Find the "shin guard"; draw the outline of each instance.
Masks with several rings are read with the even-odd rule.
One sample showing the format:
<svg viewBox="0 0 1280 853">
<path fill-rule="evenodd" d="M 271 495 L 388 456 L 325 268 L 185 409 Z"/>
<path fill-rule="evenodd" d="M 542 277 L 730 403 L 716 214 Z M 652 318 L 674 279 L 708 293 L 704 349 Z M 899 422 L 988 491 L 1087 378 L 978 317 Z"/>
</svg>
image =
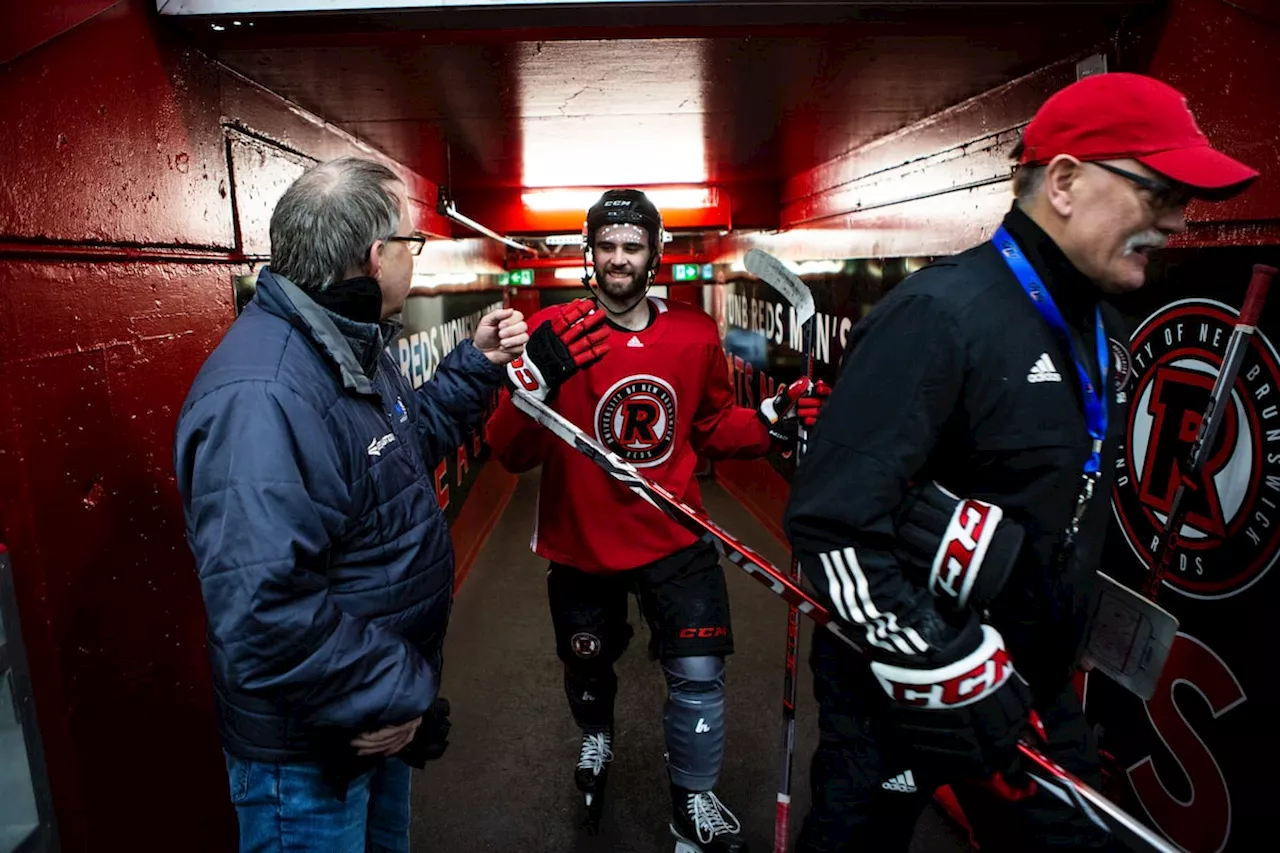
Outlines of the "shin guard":
<svg viewBox="0 0 1280 853">
<path fill-rule="evenodd" d="M 665 709 L 664 723 L 671 781 L 675 786 L 694 791 L 709 791 L 715 786 L 722 764 L 725 738 L 724 659 L 719 656 L 665 658 L 662 663 L 668 687 L 668 698 Z"/>
<path fill-rule="evenodd" d="M 586 667 L 566 665 L 564 683 L 566 696 L 575 721 L 583 732 L 590 733 L 606 732 L 612 730 L 617 681 L 616 673 L 611 665 Z"/>
</svg>

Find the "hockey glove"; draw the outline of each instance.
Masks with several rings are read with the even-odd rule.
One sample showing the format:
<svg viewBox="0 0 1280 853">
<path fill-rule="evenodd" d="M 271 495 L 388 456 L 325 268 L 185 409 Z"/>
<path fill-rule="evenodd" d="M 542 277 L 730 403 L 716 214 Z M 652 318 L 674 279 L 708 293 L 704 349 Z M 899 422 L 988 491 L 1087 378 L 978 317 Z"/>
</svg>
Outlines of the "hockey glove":
<svg viewBox="0 0 1280 853">
<path fill-rule="evenodd" d="M 514 386 L 545 402 L 553 396 L 563 382 L 579 370 L 597 361 L 607 353 L 609 330 L 603 327 L 605 312 L 596 309 L 592 299 L 582 298 L 571 303 L 555 318 L 545 321 L 531 333 L 522 356 L 509 363 L 508 374 Z"/>
<path fill-rule="evenodd" d="M 947 778 L 988 779 L 998 773 L 1010 778 L 1019 778 L 1017 742 L 1027 725 L 1031 700 L 1030 691 L 1015 672 L 1001 636 L 992 626 L 979 624 L 975 618 L 965 631 L 966 639 L 978 639 L 977 647 L 960 659 L 941 666 L 873 662 L 870 669 L 892 700 L 888 717 L 895 730 L 894 739 L 905 765 L 934 770 Z"/>
<path fill-rule="evenodd" d="M 910 579 L 927 587 L 937 597 L 960 611 L 971 604 L 984 608 L 1006 583 L 1023 545 L 1025 532 L 1021 526 L 1006 519 L 1000 507 L 977 499 L 961 499 L 934 483 L 927 483 L 911 489 L 898 515 L 898 559 Z"/>
<path fill-rule="evenodd" d="M 813 384 L 808 378 L 801 378 L 779 388 L 775 395 L 761 403 L 757 410 L 757 415 L 764 424 L 775 443 L 784 447 L 793 447 L 798 440 L 800 427 L 810 428 L 815 424 L 821 408 L 831 391 L 830 386 L 820 380 Z"/>
</svg>

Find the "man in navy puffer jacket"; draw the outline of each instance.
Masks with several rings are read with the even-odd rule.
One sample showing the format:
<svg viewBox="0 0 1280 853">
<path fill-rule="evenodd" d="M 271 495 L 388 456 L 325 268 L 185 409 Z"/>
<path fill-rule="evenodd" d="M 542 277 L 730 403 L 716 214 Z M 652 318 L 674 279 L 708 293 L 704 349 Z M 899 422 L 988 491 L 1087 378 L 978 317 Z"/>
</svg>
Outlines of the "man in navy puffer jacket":
<svg viewBox="0 0 1280 853">
<path fill-rule="evenodd" d="M 416 392 L 385 349 L 400 327 L 389 319 L 403 308 L 424 236 L 415 233 L 404 184 L 389 170 L 371 161 L 345 158 L 313 166 L 284 193 L 271 219 L 272 261 L 259 278 L 255 295 L 198 373 L 179 417 L 175 451 L 177 478 L 208 617 L 207 641 L 231 792 L 240 822 L 241 850 L 408 851 L 410 767 L 440 745 L 437 694 L 453 584 L 453 555 L 447 523 L 437 504 L 430 476 L 438 461 L 462 443 L 528 338 L 521 313 L 504 308 L 483 317 L 473 339 L 459 344 Z"/>
</svg>

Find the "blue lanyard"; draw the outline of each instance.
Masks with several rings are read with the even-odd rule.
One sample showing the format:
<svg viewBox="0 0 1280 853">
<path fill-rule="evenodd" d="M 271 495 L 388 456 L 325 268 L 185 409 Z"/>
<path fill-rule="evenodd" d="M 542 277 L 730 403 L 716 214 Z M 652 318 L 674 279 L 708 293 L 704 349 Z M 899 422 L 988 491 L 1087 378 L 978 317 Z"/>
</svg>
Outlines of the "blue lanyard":
<svg viewBox="0 0 1280 853">
<path fill-rule="evenodd" d="M 1101 452 L 1107 431 L 1108 413 L 1106 391 L 1109 366 L 1109 349 L 1102 322 L 1100 308 L 1096 309 L 1095 323 L 1099 384 L 1095 387 L 1085 366 L 1077 355 L 1067 325 L 1051 296 L 1030 264 L 1005 228 L 1001 225 L 993 236 L 992 241 L 1034 305 L 1051 328 L 1065 340 L 1082 387 L 1087 428 L 1092 440 L 1091 454 L 1085 462 L 1084 473 L 1087 479 L 1094 479 L 1100 470 Z"/>
</svg>

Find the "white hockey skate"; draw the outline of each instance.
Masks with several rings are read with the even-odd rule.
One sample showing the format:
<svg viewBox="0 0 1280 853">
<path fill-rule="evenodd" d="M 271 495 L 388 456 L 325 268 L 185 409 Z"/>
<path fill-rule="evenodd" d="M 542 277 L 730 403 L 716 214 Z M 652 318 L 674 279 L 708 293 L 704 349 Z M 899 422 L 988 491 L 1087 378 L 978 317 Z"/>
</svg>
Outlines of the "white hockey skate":
<svg viewBox="0 0 1280 853">
<path fill-rule="evenodd" d="M 718 798 L 713 792 L 691 792 L 685 792 L 684 803 L 675 803 L 670 829 L 676 840 L 674 853 L 747 853 L 749 847 L 740 836 L 741 826 L 736 817 Z"/>
</svg>

